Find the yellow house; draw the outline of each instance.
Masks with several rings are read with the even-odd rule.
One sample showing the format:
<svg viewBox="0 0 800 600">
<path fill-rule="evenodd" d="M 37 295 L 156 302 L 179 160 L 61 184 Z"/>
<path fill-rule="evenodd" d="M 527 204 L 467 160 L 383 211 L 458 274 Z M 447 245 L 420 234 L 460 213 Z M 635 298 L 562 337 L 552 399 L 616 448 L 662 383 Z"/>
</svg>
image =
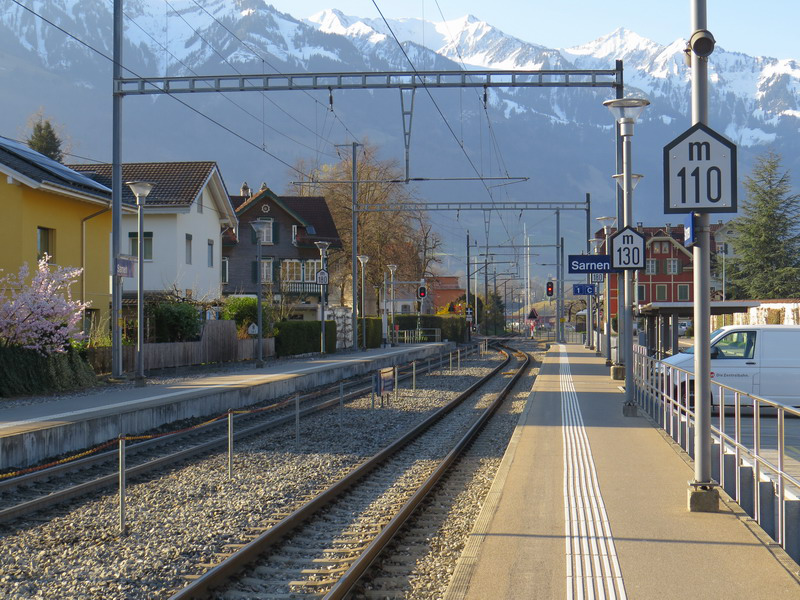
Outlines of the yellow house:
<svg viewBox="0 0 800 600">
<path fill-rule="evenodd" d="M 6 272 L 16 272 L 26 261 L 32 270 L 41 255 L 47 253 L 52 257 L 50 262 L 57 265 L 83 268 L 83 273 L 72 289 L 73 298 L 88 302 L 87 318 L 98 323 L 107 323 L 110 310 L 110 271 L 111 190 L 86 176 L 76 172 L 32 150 L 25 145 L 0 136 L 0 262 L 0 269 Z"/>
</svg>

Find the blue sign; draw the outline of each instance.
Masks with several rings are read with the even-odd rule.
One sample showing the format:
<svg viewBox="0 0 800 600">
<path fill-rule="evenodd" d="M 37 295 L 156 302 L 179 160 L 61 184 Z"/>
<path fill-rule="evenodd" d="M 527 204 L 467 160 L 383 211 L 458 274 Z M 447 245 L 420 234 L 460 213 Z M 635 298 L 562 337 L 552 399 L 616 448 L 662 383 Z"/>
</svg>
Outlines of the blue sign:
<svg viewBox="0 0 800 600">
<path fill-rule="evenodd" d="M 130 259 L 126 258 L 118 257 L 116 261 L 116 269 L 115 276 L 130 278 L 134 277 L 134 261 Z"/>
<path fill-rule="evenodd" d="M 684 222 L 684 246 L 688 248 L 692 246 L 696 243 L 695 230 L 695 213 L 689 213 L 686 218 Z"/>
<path fill-rule="evenodd" d="M 609 255 L 568 255 L 568 273 L 602 273 L 617 272 L 617 270 L 612 268 L 611 263 L 611 259 Z"/>
<path fill-rule="evenodd" d="M 596 286 L 589 284 L 573 284 L 573 295 L 596 295 Z"/>
</svg>

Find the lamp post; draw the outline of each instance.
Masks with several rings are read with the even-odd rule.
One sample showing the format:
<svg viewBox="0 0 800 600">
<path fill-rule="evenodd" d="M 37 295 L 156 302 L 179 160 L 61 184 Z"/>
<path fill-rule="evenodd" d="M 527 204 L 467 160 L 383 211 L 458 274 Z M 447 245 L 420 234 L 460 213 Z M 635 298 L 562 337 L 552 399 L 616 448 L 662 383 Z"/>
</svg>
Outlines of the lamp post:
<svg viewBox="0 0 800 600">
<path fill-rule="evenodd" d="M 365 304 L 366 298 L 365 277 L 366 265 L 369 259 L 368 255 L 358 255 L 357 257 L 361 265 L 362 274 L 361 297 L 362 328 L 362 342 L 363 344 L 362 351 L 366 351 L 367 347 L 366 332 L 366 315 Z"/>
<path fill-rule="evenodd" d="M 631 139 L 633 135 L 635 121 L 644 109 L 650 104 L 649 100 L 638 98 L 623 98 L 605 101 L 604 104 L 612 113 L 618 124 L 623 143 L 623 227 L 629 227 L 632 222 L 633 176 L 631 162 Z M 626 398 L 623 410 L 624 414 L 635 414 L 634 394 L 633 375 L 633 338 L 632 334 L 633 316 L 633 290 L 632 285 L 633 279 L 631 270 L 627 269 L 624 274 L 622 340 L 623 359 L 625 370 L 625 390 Z"/>
<path fill-rule="evenodd" d="M 395 277 L 395 273 L 398 267 L 396 264 L 388 264 L 387 267 L 389 269 L 390 273 L 391 301 L 391 329 L 389 337 L 391 346 L 394 346 L 395 317 L 394 313 L 395 309 L 395 289 L 394 285 Z"/>
<path fill-rule="evenodd" d="M 606 366 L 611 366 L 613 363 L 611 350 L 610 303 L 610 282 L 611 272 L 605 275 L 604 300 L 604 333 L 606 337 L 605 351 L 606 359 Z M 595 218 L 603 226 L 604 246 L 606 254 L 610 254 L 609 245 L 609 239 L 611 228 L 616 221 L 616 217 L 607 216 Z"/>
<path fill-rule="evenodd" d="M 143 289 L 143 210 L 146 199 L 153 187 L 153 183 L 142 181 L 130 181 L 126 183 L 136 197 L 138 229 L 137 238 L 137 341 L 136 352 L 135 383 L 136 387 L 143 387 L 146 383 L 144 372 L 143 352 L 144 322 Z"/>
<path fill-rule="evenodd" d="M 258 328 L 256 369 L 264 366 L 263 357 L 263 326 L 262 303 L 263 286 L 262 259 L 262 245 L 265 233 L 268 227 L 271 227 L 271 223 L 266 221 L 260 221 L 256 220 L 251 222 L 251 226 L 256 233 L 257 251 L 257 328 Z"/>
<path fill-rule="evenodd" d="M 326 337 L 325 332 L 325 319 L 326 297 L 327 283 L 320 285 L 321 322 L 321 354 L 325 354 L 326 351 L 325 344 Z M 330 242 L 322 241 L 316 241 L 315 246 L 320 250 L 321 266 L 321 271 L 327 271 L 326 266 L 327 250 L 330 245 Z"/>
</svg>

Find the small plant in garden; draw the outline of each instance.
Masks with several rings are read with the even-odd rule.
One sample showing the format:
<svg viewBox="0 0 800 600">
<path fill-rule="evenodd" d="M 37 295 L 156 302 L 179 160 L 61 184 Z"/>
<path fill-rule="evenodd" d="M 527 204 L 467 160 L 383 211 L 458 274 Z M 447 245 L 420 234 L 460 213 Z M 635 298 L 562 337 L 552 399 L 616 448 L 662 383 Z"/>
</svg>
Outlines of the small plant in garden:
<svg viewBox="0 0 800 600">
<path fill-rule="evenodd" d="M 83 336 L 79 326 L 83 312 L 88 304 L 72 299 L 70 288 L 83 270 L 79 268 L 52 266 L 48 264 L 49 256 L 45 255 L 39 260 L 30 282 L 26 283 L 30 273 L 28 263 L 24 263 L 17 274 L 0 275 L 0 296 L 4 299 L 0 306 L 0 346 L 15 347 L 34 350 L 45 355 L 66 352 L 71 340 L 81 340 Z"/>
</svg>

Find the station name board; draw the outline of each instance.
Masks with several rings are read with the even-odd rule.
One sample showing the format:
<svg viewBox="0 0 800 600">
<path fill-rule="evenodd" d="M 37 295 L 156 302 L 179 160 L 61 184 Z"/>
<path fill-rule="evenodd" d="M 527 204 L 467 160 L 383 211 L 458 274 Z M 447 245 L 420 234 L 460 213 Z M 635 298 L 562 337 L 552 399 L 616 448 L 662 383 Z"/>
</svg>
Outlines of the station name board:
<svg viewBox="0 0 800 600">
<path fill-rule="evenodd" d="M 612 268 L 611 259 L 610 255 L 570 255 L 568 258 L 568 273 L 605 273 L 616 272 L 617 270 Z"/>
</svg>

